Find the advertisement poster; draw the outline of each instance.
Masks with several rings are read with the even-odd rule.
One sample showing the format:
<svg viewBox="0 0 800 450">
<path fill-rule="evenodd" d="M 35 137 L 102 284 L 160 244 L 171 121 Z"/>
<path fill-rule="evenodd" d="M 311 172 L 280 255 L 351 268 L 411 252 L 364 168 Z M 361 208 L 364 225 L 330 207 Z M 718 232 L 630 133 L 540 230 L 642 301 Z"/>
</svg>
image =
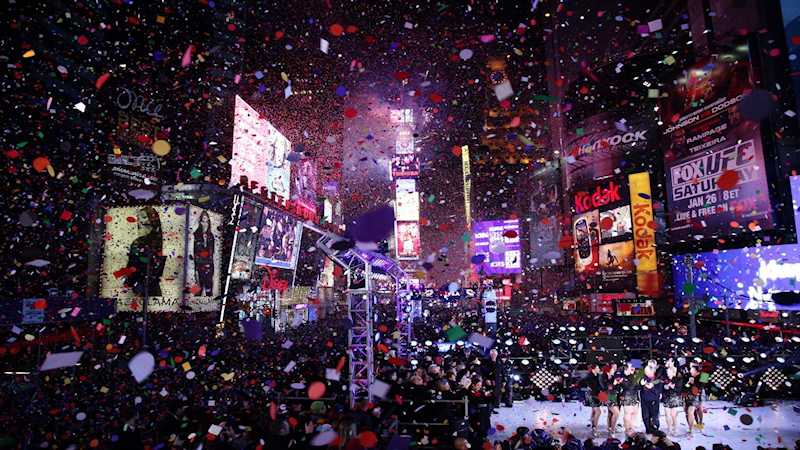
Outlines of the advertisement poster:
<svg viewBox="0 0 800 450">
<path fill-rule="evenodd" d="M 242 204 L 236 233 L 237 233 L 235 246 L 233 254 L 233 260 L 231 272 L 231 279 L 244 280 L 250 279 L 251 275 L 252 266 L 258 245 L 259 229 L 260 219 L 262 215 L 262 205 L 256 203 L 250 200 L 245 199 Z"/>
<path fill-rule="evenodd" d="M 317 171 L 315 161 L 308 159 L 304 159 L 293 165 L 296 172 L 293 179 L 294 184 L 293 189 L 293 200 L 300 206 L 316 215 L 317 205 Z"/>
<path fill-rule="evenodd" d="M 413 260 L 419 259 L 421 250 L 419 222 L 415 221 L 397 221 L 395 233 L 396 239 L 396 250 L 398 259 Z"/>
<path fill-rule="evenodd" d="M 558 262 L 562 259 L 562 253 L 559 244 L 561 229 L 559 218 L 560 212 L 560 197 L 559 193 L 560 181 L 560 172 L 557 166 L 550 166 L 542 169 L 534 173 L 532 179 L 530 234 L 530 257 L 531 267 L 537 268 L 546 267 Z"/>
<path fill-rule="evenodd" d="M 416 183 L 414 179 L 401 179 L 396 181 L 396 188 L 395 193 L 396 197 L 395 206 L 395 212 L 396 220 L 401 221 L 419 221 L 420 205 L 419 194 L 416 190 Z"/>
<path fill-rule="evenodd" d="M 599 250 L 600 268 L 604 282 L 613 282 L 622 280 L 628 278 L 633 274 L 635 269 L 634 260 L 634 248 L 633 241 L 624 241 L 620 242 L 600 245 Z"/>
<path fill-rule="evenodd" d="M 419 176 L 420 168 L 419 156 L 415 153 L 410 154 L 398 154 L 392 157 L 391 164 L 391 173 L 393 179 L 404 178 L 414 178 Z"/>
<path fill-rule="evenodd" d="M 520 229 L 518 219 L 484 221 L 475 223 L 473 227 L 473 241 L 475 255 L 484 255 L 484 260 L 481 264 L 479 270 L 488 275 L 497 274 L 520 273 L 522 266 L 521 262 Z"/>
<path fill-rule="evenodd" d="M 296 219 L 285 213 L 270 208 L 264 207 L 262 213 L 255 264 L 287 269 L 294 269 L 298 254 L 301 230 L 301 225 Z"/>
<path fill-rule="evenodd" d="M 186 232 L 188 206 L 178 204 L 111 208 L 106 212 L 106 230 L 101 279 L 101 297 L 116 299 L 118 311 L 140 311 L 145 294 L 149 297 L 148 311 L 180 311 L 182 290 L 184 285 L 184 258 L 186 254 L 184 237 Z M 186 295 L 187 305 L 195 311 L 217 309 L 219 304 L 206 298 Z"/>
<path fill-rule="evenodd" d="M 763 310 L 800 310 L 800 304 L 796 301 L 800 293 L 800 244 L 786 244 L 788 245 L 765 246 L 675 256 L 672 261 L 675 286 L 675 296 L 677 304 L 685 304 L 694 298 L 713 308 L 724 307 L 738 309 Z M 790 181 L 793 198 L 793 205 L 796 222 L 800 222 L 800 176 L 791 176 Z M 781 299 L 788 298 L 788 302 Z"/>
<path fill-rule="evenodd" d="M 152 153 L 152 145 L 155 140 L 161 139 L 168 140 L 169 136 L 169 129 L 163 123 L 167 116 L 165 105 L 159 99 L 150 97 L 144 92 L 134 87 L 123 86 L 117 89 L 114 103 L 117 113 L 117 122 L 112 153 L 107 155 L 108 167 L 112 176 L 133 185 L 158 184 L 160 180 L 160 158 Z"/>
<path fill-rule="evenodd" d="M 635 257 L 638 262 L 636 269 L 636 284 L 639 294 L 656 297 L 660 294 L 660 278 L 657 269 L 656 240 L 655 231 L 656 227 L 654 219 L 650 181 L 650 176 L 648 172 L 641 172 L 628 175 L 629 183 L 631 204 L 630 208 L 633 214 L 633 238 Z"/>
<path fill-rule="evenodd" d="M 35 298 L 27 298 L 22 300 L 22 324 L 39 324 L 44 322 L 45 314 L 45 307 L 37 307 L 41 299 Z"/>
<path fill-rule="evenodd" d="M 629 237 L 632 233 L 631 210 L 630 205 L 626 205 L 599 213 L 599 220 L 601 240 L 606 241 L 611 239 Z"/>
<path fill-rule="evenodd" d="M 599 226 L 599 214 L 598 210 L 593 210 L 573 217 L 573 233 L 574 239 L 576 272 L 580 274 L 591 274 L 597 271 L 599 263 L 599 249 L 598 249 L 600 233 Z"/>
<path fill-rule="evenodd" d="M 641 317 L 647 317 L 655 315 L 655 308 L 651 299 L 625 299 L 621 298 L 616 300 L 616 310 L 618 316 Z"/>
<path fill-rule="evenodd" d="M 187 250 L 188 263 L 186 278 L 186 296 L 199 305 L 207 305 L 212 304 L 213 300 L 221 294 L 221 276 L 225 268 L 222 267 L 222 215 L 218 213 L 192 206 L 189 209 L 189 246 Z"/>
<path fill-rule="evenodd" d="M 267 168 L 268 158 L 267 137 L 271 131 L 268 122 L 262 118 L 258 112 L 237 95 L 235 99 L 235 105 L 231 168 L 231 177 L 229 186 L 239 185 L 242 177 L 246 177 L 249 186 L 255 185 L 255 191 L 267 186 Z"/>
<path fill-rule="evenodd" d="M 669 148 L 665 153 L 665 170 L 667 174 L 667 193 L 670 216 L 670 237 L 683 240 L 694 236 L 711 237 L 744 231 L 756 231 L 772 228 L 771 206 L 762 148 L 760 124 L 743 119 L 738 107 L 743 97 L 752 86 L 750 79 L 750 64 L 746 61 L 711 60 L 690 70 L 685 77 L 679 80 L 673 92 L 662 101 L 661 108 Z"/>
<path fill-rule="evenodd" d="M 615 174 L 623 160 L 628 167 L 647 160 L 657 145 L 656 133 L 654 129 L 655 120 L 649 120 L 633 114 L 623 114 L 619 112 L 606 112 L 588 118 L 575 126 L 567 137 L 566 145 L 567 151 L 562 161 L 565 169 L 565 187 L 568 192 L 579 186 L 594 184 L 598 179 Z"/>
</svg>

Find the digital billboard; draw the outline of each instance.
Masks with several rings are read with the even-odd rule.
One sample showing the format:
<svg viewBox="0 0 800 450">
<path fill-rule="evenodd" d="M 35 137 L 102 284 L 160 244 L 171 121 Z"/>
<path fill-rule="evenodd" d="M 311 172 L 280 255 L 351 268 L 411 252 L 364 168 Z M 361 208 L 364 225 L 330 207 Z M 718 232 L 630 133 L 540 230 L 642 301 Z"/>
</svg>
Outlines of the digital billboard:
<svg viewBox="0 0 800 450">
<path fill-rule="evenodd" d="M 788 244 L 706 252 L 694 254 L 674 256 L 672 261 L 676 303 L 685 304 L 693 298 L 702 302 L 709 307 L 760 310 L 800 310 L 800 248 L 800 244 Z M 800 221 L 800 176 L 792 176 L 790 180 L 793 196 L 793 205 L 796 222 Z M 790 301 L 782 301 L 786 297 Z"/>
<path fill-rule="evenodd" d="M 251 275 L 252 266 L 258 245 L 259 229 L 260 220 L 262 215 L 262 205 L 248 199 L 244 199 L 241 208 L 236 233 L 235 247 L 233 253 L 233 260 L 231 272 L 231 279 L 245 280 L 250 279 Z"/>
<path fill-rule="evenodd" d="M 400 179 L 396 181 L 395 197 L 395 214 L 396 220 L 405 221 L 419 221 L 420 205 L 419 194 L 416 189 L 416 181 L 413 179 Z"/>
<path fill-rule="evenodd" d="M 102 297 L 116 299 L 118 311 L 137 311 L 141 309 L 144 296 L 148 297 L 148 310 L 153 312 L 164 311 L 179 311 L 183 294 L 187 305 L 195 311 L 216 310 L 220 305 L 213 299 L 219 295 L 220 287 L 222 239 L 220 215 L 200 208 L 179 204 L 110 208 L 105 215 L 106 226 L 100 291 Z M 189 248 L 185 247 L 188 236 Z"/>
<path fill-rule="evenodd" d="M 398 154 L 410 154 L 415 152 L 414 143 L 414 139 L 413 132 L 410 127 L 406 126 L 402 126 L 398 129 L 398 133 L 396 138 L 395 153 Z"/>
<path fill-rule="evenodd" d="M 585 213 L 573 216 L 573 234 L 575 250 L 575 263 L 576 272 L 580 274 L 589 274 L 597 271 L 599 264 L 599 239 L 600 235 L 599 226 L 599 214 L 598 210 L 592 210 Z"/>
<path fill-rule="evenodd" d="M 247 178 L 249 187 L 256 182 L 255 191 L 259 191 L 262 186 L 268 191 L 286 199 L 290 199 L 291 163 L 285 159 L 291 148 L 290 142 L 270 123 L 240 97 L 236 95 L 235 102 L 234 130 L 231 162 L 231 177 L 229 186 L 239 185 L 243 176 Z"/>
<path fill-rule="evenodd" d="M 710 59 L 688 71 L 686 76 L 680 79 L 670 95 L 662 98 L 660 108 L 666 128 L 663 133 L 668 139 L 668 148 L 665 154 L 665 171 L 667 175 L 667 197 L 670 221 L 670 236 L 674 239 L 685 240 L 691 237 L 711 237 L 745 231 L 757 231 L 773 227 L 769 189 L 762 148 L 760 124 L 743 118 L 739 108 L 742 99 L 752 87 L 749 62 L 741 60 Z"/>
<path fill-rule="evenodd" d="M 316 215 L 317 205 L 317 170 L 315 162 L 310 159 L 304 159 L 293 165 L 295 172 L 293 179 L 293 200 L 300 206 Z"/>
<path fill-rule="evenodd" d="M 263 207 L 255 260 L 255 264 L 287 269 L 294 269 L 298 254 L 301 229 L 301 224 L 293 217 L 287 214 L 268 207 Z"/>
<path fill-rule="evenodd" d="M 599 217 L 599 224 L 601 240 L 607 240 L 620 237 L 630 236 L 632 233 L 631 210 L 630 205 L 625 205 L 606 211 L 600 212 Z"/>
<path fill-rule="evenodd" d="M 488 275 L 497 274 L 520 273 L 522 266 L 521 262 L 520 229 L 518 219 L 510 219 L 506 220 L 483 221 L 473 224 L 473 241 L 475 255 L 484 255 L 484 259 L 478 270 Z"/>
<path fill-rule="evenodd" d="M 393 179 L 406 178 L 414 178 L 419 176 L 420 168 L 420 163 L 418 155 L 414 152 L 409 154 L 397 154 L 391 158 L 391 173 Z"/>
<path fill-rule="evenodd" d="M 614 243 L 599 245 L 599 265 L 603 281 L 606 282 L 616 282 L 628 278 L 633 274 L 635 269 L 634 262 L 634 251 L 633 240 Z"/>
<path fill-rule="evenodd" d="M 396 249 L 397 258 L 403 260 L 414 260 L 419 259 L 421 250 L 420 233 L 419 223 L 416 221 L 396 221 L 395 225 Z"/>
</svg>

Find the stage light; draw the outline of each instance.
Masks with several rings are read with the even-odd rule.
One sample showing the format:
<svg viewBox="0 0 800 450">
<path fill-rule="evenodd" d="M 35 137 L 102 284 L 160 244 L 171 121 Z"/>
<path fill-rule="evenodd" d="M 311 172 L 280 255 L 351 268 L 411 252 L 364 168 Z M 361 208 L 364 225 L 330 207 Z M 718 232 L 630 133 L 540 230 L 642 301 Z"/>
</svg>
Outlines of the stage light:
<svg viewBox="0 0 800 450">
<path fill-rule="evenodd" d="M 760 382 L 768 386 L 773 390 L 778 390 L 782 385 L 788 381 L 788 378 L 781 372 L 773 367 L 766 370 L 760 379 Z"/>
</svg>

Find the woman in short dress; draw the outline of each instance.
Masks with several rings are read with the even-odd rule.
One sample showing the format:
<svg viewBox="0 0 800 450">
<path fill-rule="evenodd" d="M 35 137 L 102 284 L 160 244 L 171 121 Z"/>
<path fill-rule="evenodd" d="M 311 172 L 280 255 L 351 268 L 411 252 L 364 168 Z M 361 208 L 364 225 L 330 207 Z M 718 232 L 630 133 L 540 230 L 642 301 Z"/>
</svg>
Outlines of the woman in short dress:
<svg viewBox="0 0 800 450">
<path fill-rule="evenodd" d="M 623 378 L 620 384 L 620 404 L 622 408 L 623 424 L 626 436 L 630 436 L 634 434 L 634 429 L 639 420 L 640 403 L 639 396 L 639 383 L 640 375 L 638 375 L 635 367 L 629 362 L 623 370 L 622 374 Z"/>
<path fill-rule="evenodd" d="M 662 381 L 663 388 L 662 397 L 662 404 L 666 411 L 667 434 L 673 436 L 677 435 L 677 429 L 678 413 L 680 409 L 684 404 L 682 393 L 682 382 L 673 358 L 668 358 L 665 363 L 665 368 L 664 377 Z"/>
<path fill-rule="evenodd" d="M 685 406 L 687 421 L 689 428 L 689 437 L 695 428 L 702 429 L 702 385 L 700 381 L 701 372 L 699 366 L 691 364 L 684 384 Z"/>
<path fill-rule="evenodd" d="M 618 367 L 616 363 L 612 363 L 603 367 L 603 373 L 604 383 L 607 389 L 608 399 L 603 403 L 607 408 L 607 430 L 609 437 L 613 436 L 615 432 L 620 413 L 619 392 L 619 387 L 622 381 L 618 376 Z"/>
</svg>

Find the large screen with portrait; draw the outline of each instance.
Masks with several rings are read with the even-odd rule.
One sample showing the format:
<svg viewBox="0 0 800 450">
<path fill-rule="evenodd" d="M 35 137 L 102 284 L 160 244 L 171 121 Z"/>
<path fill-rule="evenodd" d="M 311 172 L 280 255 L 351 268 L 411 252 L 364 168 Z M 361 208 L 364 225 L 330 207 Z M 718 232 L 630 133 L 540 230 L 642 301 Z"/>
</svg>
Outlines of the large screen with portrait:
<svg viewBox="0 0 800 450">
<path fill-rule="evenodd" d="M 106 234 L 101 277 L 101 297 L 116 299 L 118 311 L 135 311 L 140 310 L 147 295 L 149 311 L 180 311 L 182 303 L 193 311 L 206 311 L 218 309 L 219 305 L 216 299 L 220 294 L 221 287 L 222 215 L 197 207 L 180 204 L 110 208 L 105 215 Z"/>
<path fill-rule="evenodd" d="M 248 188 L 254 184 L 256 193 L 262 187 L 284 199 L 289 199 L 290 189 L 291 163 L 286 159 L 291 148 L 291 143 L 268 121 L 240 97 L 236 95 L 231 167 L 231 173 L 230 186 L 238 185 L 245 176 L 248 181 Z"/>
<path fill-rule="evenodd" d="M 236 235 L 231 274 L 231 279 L 248 280 L 251 276 L 252 266 L 258 245 L 259 227 L 262 214 L 262 205 L 250 199 L 243 199 L 239 215 L 238 224 L 236 230 Z"/>
<path fill-rule="evenodd" d="M 407 260 L 414 260 L 419 259 L 421 250 L 420 233 L 419 222 L 415 221 L 395 221 L 396 254 L 398 259 Z"/>
<path fill-rule="evenodd" d="M 294 269 L 298 254 L 301 229 L 301 224 L 293 217 L 286 213 L 264 206 L 262 213 L 255 264 L 287 269 Z"/>
</svg>

